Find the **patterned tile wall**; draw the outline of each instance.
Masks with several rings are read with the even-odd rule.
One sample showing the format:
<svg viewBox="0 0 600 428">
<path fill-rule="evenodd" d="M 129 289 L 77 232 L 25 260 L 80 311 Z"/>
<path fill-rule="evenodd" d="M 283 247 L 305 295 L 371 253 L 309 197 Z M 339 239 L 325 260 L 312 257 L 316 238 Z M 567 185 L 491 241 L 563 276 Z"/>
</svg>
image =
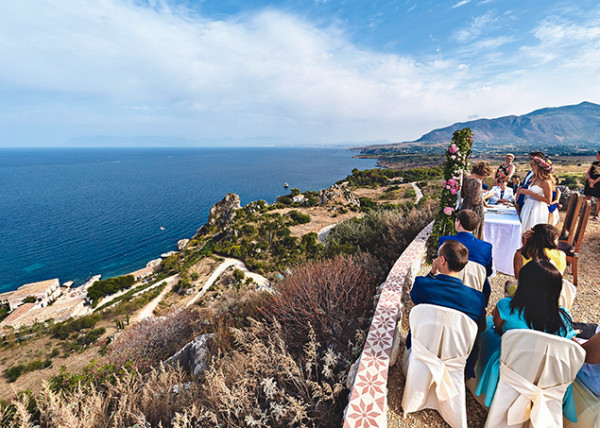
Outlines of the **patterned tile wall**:
<svg viewBox="0 0 600 428">
<path fill-rule="evenodd" d="M 402 290 L 406 277 L 418 271 L 425 257 L 425 243 L 431 232 L 433 222 L 421 231 L 396 262 L 389 273 L 383 287 L 362 354 L 352 389 L 344 420 L 344 428 L 375 427 L 387 427 L 387 387 L 388 373 L 396 325 L 401 320 L 402 314 L 400 310 Z"/>
</svg>

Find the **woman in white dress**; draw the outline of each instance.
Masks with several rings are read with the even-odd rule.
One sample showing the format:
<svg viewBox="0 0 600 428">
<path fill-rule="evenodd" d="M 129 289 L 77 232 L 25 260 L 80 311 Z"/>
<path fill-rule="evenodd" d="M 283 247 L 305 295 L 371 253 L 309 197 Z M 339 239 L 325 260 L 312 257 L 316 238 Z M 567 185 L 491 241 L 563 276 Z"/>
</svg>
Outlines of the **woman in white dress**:
<svg viewBox="0 0 600 428">
<path fill-rule="evenodd" d="M 552 201 L 552 192 L 553 184 L 550 175 L 553 171 L 552 163 L 536 156 L 532 158 L 533 164 L 534 176 L 528 189 L 519 189 L 515 198 L 520 194 L 526 195 L 525 201 L 521 213 L 521 233 L 523 234 L 537 224 L 544 223 L 548 223 L 549 217 L 548 207 Z"/>
</svg>

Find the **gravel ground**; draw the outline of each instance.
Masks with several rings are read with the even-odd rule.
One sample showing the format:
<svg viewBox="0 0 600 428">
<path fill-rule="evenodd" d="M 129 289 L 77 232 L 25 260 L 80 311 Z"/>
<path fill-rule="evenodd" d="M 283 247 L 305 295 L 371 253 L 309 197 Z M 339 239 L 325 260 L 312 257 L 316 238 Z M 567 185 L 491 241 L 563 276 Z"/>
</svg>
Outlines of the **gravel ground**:
<svg viewBox="0 0 600 428">
<path fill-rule="evenodd" d="M 579 259 L 578 274 L 578 291 L 571 312 L 574 321 L 600 323 L 600 270 L 596 265 L 600 260 L 600 222 L 589 220 Z M 388 388 L 388 424 L 390 428 L 409 427 L 450 427 L 435 410 L 425 410 L 404 416 L 401 406 L 405 378 L 401 368 L 401 355 L 396 365 L 390 368 Z M 473 397 L 467 389 L 467 414 L 469 427 L 484 427 L 487 412 Z M 496 302 L 504 296 L 504 282 L 510 277 L 500 274 L 491 280 L 492 292 L 488 309 L 489 314 L 495 306 Z M 408 303 L 403 316 L 402 329 L 405 337 L 408 330 L 408 314 L 412 305 Z M 567 280 L 572 281 L 571 267 L 568 267 L 564 275 Z M 409 302 L 410 298 L 405 295 L 405 301 Z M 429 268 L 425 268 L 423 273 L 427 272 Z"/>
</svg>

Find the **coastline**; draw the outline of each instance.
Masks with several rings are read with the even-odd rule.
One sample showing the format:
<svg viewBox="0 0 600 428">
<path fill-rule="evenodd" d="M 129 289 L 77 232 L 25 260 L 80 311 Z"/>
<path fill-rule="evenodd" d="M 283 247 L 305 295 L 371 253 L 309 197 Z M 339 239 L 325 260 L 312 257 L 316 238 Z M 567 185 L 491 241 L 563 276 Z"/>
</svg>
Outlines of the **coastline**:
<svg viewBox="0 0 600 428">
<path fill-rule="evenodd" d="M 3 232 L 3 246 L 0 261 L 0 292 L 12 291 L 25 284 L 58 277 L 62 283 L 72 279 L 77 286 L 96 274 L 102 274 L 103 278 L 117 276 L 143 269 L 148 261 L 167 251 L 175 249 L 176 240 L 192 235 L 207 219 L 209 209 L 229 191 L 239 194 L 244 204 L 261 198 L 270 202 L 286 192 L 282 187 L 284 182 L 303 191 L 324 188 L 351 173 L 352 168 L 369 169 L 376 161 L 351 158 L 353 154 L 341 148 L 242 148 L 228 149 L 206 148 L 156 150 L 140 149 L 36 150 L 3 154 L 6 176 L 0 194 L 6 209 L 0 213 L 0 228 Z"/>
</svg>

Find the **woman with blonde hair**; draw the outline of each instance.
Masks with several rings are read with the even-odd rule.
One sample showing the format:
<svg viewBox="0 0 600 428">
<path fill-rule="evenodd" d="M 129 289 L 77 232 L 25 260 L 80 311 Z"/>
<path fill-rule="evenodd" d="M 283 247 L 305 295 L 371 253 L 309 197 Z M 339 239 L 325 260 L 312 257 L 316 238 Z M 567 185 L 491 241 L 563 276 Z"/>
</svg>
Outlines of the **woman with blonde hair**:
<svg viewBox="0 0 600 428">
<path fill-rule="evenodd" d="M 469 209 L 475 212 L 479 217 L 480 221 L 478 226 L 473 233 L 477 239 L 482 239 L 484 214 L 484 207 L 482 181 L 485 178 L 491 175 L 493 171 L 492 168 L 488 162 L 481 161 L 473 165 L 470 176 L 469 175 L 464 178 L 461 190 L 461 196 L 463 199 L 461 209 Z"/>
<path fill-rule="evenodd" d="M 525 201 L 521 210 L 521 234 L 525 233 L 537 224 L 544 223 L 548 223 L 549 217 L 549 212 L 548 207 L 552 202 L 552 196 L 554 185 L 550 174 L 554 171 L 551 162 L 535 155 L 532 160 L 534 176 L 528 189 L 520 188 L 517 192 L 517 196 L 522 195 L 526 196 Z"/>
</svg>

